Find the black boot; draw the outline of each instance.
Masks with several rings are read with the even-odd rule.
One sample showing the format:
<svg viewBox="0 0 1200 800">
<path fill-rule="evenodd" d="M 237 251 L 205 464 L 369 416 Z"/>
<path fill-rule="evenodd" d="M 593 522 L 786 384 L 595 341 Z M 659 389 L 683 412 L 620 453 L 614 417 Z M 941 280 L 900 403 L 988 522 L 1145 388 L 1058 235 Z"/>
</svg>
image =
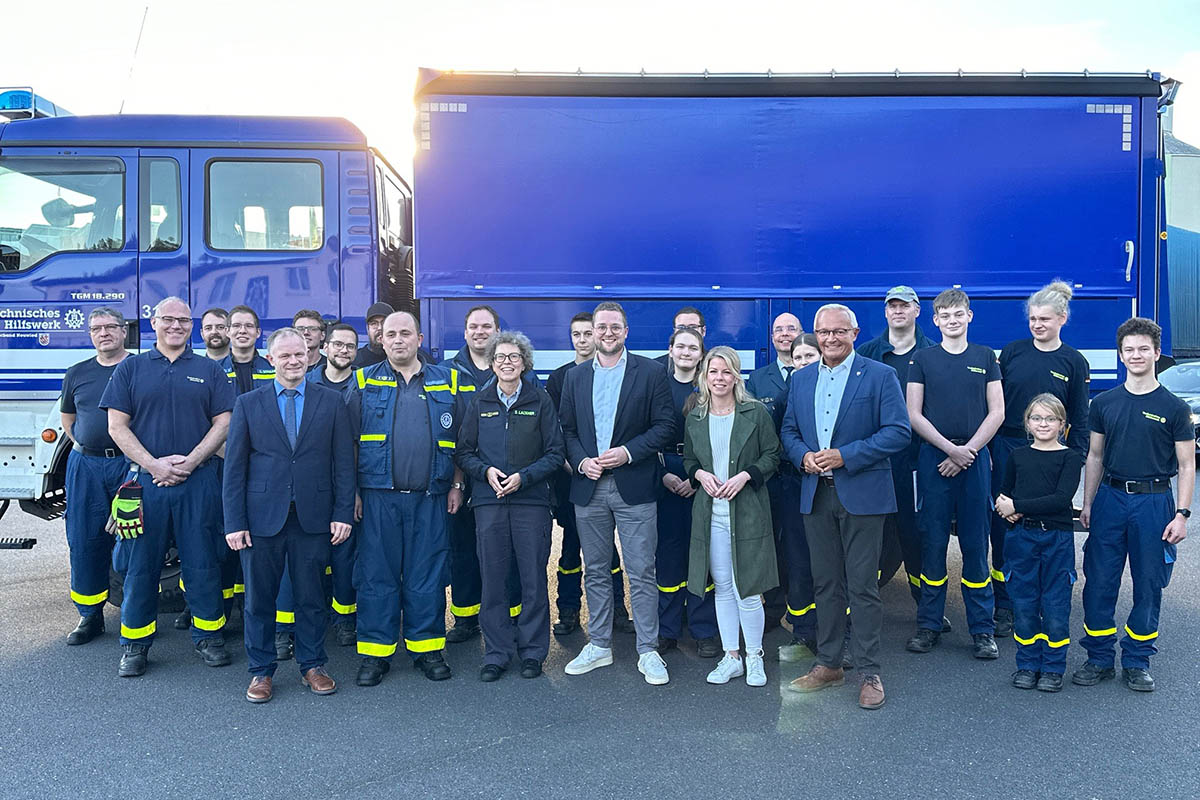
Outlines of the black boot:
<svg viewBox="0 0 1200 800">
<path fill-rule="evenodd" d="M 390 662 L 382 658 L 370 657 L 365 657 L 357 674 L 356 685 L 367 687 L 379 685 L 384 675 L 390 670 Z"/>
<path fill-rule="evenodd" d="M 428 680 L 437 681 L 445 680 L 451 678 L 451 669 L 444 659 L 440 650 L 419 655 L 414 661 L 414 667 L 422 672 Z"/>
<path fill-rule="evenodd" d="M 147 656 L 149 645 L 141 643 L 129 643 L 122 646 L 123 653 L 119 663 L 118 672 L 118 677 L 138 677 L 145 673 L 147 666 Z"/>
<path fill-rule="evenodd" d="M 223 638 L 216 637 L 202 640 L 195 645 L 195 650 L 203 659 L 206 665 L 213 667 L 227 666 L 232 662 Z"/>
<path fill-rule="evenodd" d="M 104 617 L 101 611 L 96 611 L 95 613 L 81 617 L 79 622 L 75 628 L 67 637 L 67 644 L 72 646 L 85 644 L 100 635 L 105 631 Z"/>
<path fill-rule="evenodd" d="M 563 610 L 560 613 L 558 622 L 554 623 L 552 630 L 556 636 L 566 636 L 580 629 L 580 613 L 578 609 Z"/>
<path fill-rule="evenodd" d="M 294 656 L 294 634 L 286 631 L 277 631 L 275 635 L 275 644 L 277 661 L 282 661 L 291 660 Z"/>
<path fill-rule="evenodd" d="M 481 629 L 479 625 L 477 616 L 467 617 L 456 618 L 455 623 L 446 633 L 445 639 L 447 643 L 455 644 L 465 642 L 480 634 Z"/>
</svg>

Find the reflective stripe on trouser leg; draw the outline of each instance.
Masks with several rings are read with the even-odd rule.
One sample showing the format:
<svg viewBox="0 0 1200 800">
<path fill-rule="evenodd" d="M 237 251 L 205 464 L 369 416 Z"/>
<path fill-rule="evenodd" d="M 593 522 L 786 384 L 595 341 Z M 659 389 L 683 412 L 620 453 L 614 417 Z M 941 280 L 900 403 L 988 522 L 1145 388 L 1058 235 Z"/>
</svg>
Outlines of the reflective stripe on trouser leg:
<svg viewBox="0 0 1200 800">
<path fill-rule="evenodd" d="M 353 582 L 353 571 L 357 548 L 357 524 L 355 524 L 348 539 L 342 543 L 331 548 L 330 565 L 332 570 L 331 579 L 331 606 L 339 621 L 348 621 L 352 622 L 356 611 L 357 597 Z"/>
<path fill-rule="evenodd" d="M 679 639 L 682 633 L 683 615 L 688 594 L 687 587 L 688 552 L 690 544 L 691 510 L 692 498 L 683 498 L 673 493 L 666 493 L 658 502 L 655 568 L 658 593 L 659 637 L 665 639 Z"/>
<path fill-rule="evenodd" d="M 1072 587 L 1075 579 L 1074 564 L 1074 540 L 1072 531 L 1044 531 L 1015 526 L 1005 538 L 1007 580 L 1014 611 L 1014 638 L 1017 644 L 1016 665 L 1018 669 L 1061 674 L 1065 671 L 1067 648 L 1069 644 L 1069 619 Z"/>
<path fill-rule="evenodd" d="M 946 558 L 955 498 L 953 479 L 940 476 L 936 466 L 943 458 L 938 450 L 927 444 L 921 444 L 918 460 L 918 481 L 921 510 L 917 517 L 921 538 L 921 598 L 918 606 L 917 621 L 918 627 L 936 631 L 941 630 L 945 609 L 947 574 Z"/>
<path fill-rule="evenodd" d="M 449 580 L 448 528 L 450 515 L 446 512 L 446 496 L 414 493 L 402 497 L 415 498 L 411 513 L 412 524 L 405 526 L 401 533 L 404 543 L 404 555 L 401 588 L 405 647 L 413 657 L 444 649 L 445 641 L 445 588 Z"/>
<path fill-rule="evenodd" d="M 105 529 L 112 499 L 125 477 L 127 465 L 124 459 L 86 456 L 74 449 L 69 453 L 66 474 L 66 499 L 65 526 L 70 558 L 70 598 L 82 616 L 102 612 L 103 604 L 108 598 L 109 570 L 112 559 L 114 539 Z"/>
<path fill-rule="evenodd" d="M 177 490 L 168 494 L 175 539 L 180 556 L 181 576 L 187 587 L 187 599 L 192 618 L 191 634 L 194 642 L 220 636 L 226 621 L 221 583 L 221 560 L 229 549 L 222 534 L 220 490 L 216 466 L 211 462 L 196 470 L 182 485 L 167 488 Z M 143 480 L 143 491 L 147 490 Z"/>
<path fill-rule="evenodd" d="M 1064 673 L 1066 669 L 1067 653 L 1070 642 L 1070 615 L 1073 586 L 1076 580 L 1074 538 L 1073 529 L 1054 531 L 1038 531 L 1043 542 L 1041 557 L 1041 601 L 1042 631 L 1045 637 L 1041 643 L 1042 653 L 1042 672 Z"/>
<path fill-rule="evenodd" d="M 1159 635 L 1159 619 L 1163 589 L 1169 584 L 1177 547 L 1162 540 L 1162 531 L 1174 516 L 1175 505 L 1172 493 L 1130 495 L 1127 534 L 1130 571 L 1133 588 L 1133 604 L 1123 629 L 1121 641 L 1121 667 L 1148 669 L 1151 656 L 1156 654 Z"/>
<path fill-rule="evenodd" d="M 1084 636 L 1080 642 L 1088 653 L 1088 660 L 1102 667 L 1112 667 L 1114 663 L 1116 639 L 1115 609 L 1127 554 L 1126 537 L 1128 509 L 1126 502 L 1127 495 L 1102 483 L 1092 503 L 1089 535 L 1084 544 L 1083 572 Z"/>
<path fill-rule="evenodd" d="M 276 633 L 293 633 L 295 625 L 295 604 L 289 566 L 285 563 L 275 603 L 276 615 L 275 614 Z"/>
<path fill-rule="evenodd" d="M 451 612 L 456 618 L 478 616 L 481 599 L 480 567 L 476 547 L 476 530 L 474 514 L 472 508 L 464 507 L 460 512 L 450 516 L 449 526 L 449 562 L 451 593 Z"/>
<path fill-rule="evenodd" d="M 357 650 L 361 656 L 390 658 L 397 650 L 401 620 L 401 601 L 399 589 L 404 561 L 404 532 L 413 526 L 413 495 L 375 489 L 362 489 L 363 516 L 359 528 L 359 557 L 356 562 L 354 576 L 358 598 L 357 629 Z"/>
<path fill-rule="evenodd" d="M 583 570 L 581 552 L 575 517 L 575 510 L 566 492 L 558 491 L 558 506 L 555 512 L 556 518 L 562 530 L 560 553 L 556 572 L 557 583 L 556 606 L 559 614 L 570 611 L 578 613 L 582 605 L 582 582 Z"/>
<path fill-rule="evenodd" d="M 778 506 L 783 515 L 780 534 L 788 565 L 787 576 L 787 619 L 792 628 L 793 636 L 799 638 L 814 638 L 816 633 L 815 590 L 812 572 L 811 558 L 800 507 L 801 490 L 800 481 L 790 476 L 781 476 L 783 495 Z M 812 610 L 804 613 L 798 612 L 811 606 Z"/>
<path fill-rule="evenodd" d="M 988 563 L 990 517 L 993 513 L 990 494 L 990 459 L 985 449 L 969 467 L 953 479 L 957 484 L 957 490 L 955 510 L 957 538 L 962 556 L 962 573 L 961 586 L 970 635 L 994 633 L 994 591 Z"/>
<path fill-rule="evenodd" d="M 989 533 L 991 549 L 991 566 L 995 604 L 996 608 L 1012 609 L 1013 605 L 1004 582 L 996 580 L 996 575 L 1005 573 L 1005 539 L 1013 526 L 998 514 L 991 513 L 988 520 L 990 528 Z M 1006 467 L 1014 450 L 1027 445 L 1027 441 L 1023 438 L 1005 436 L 997 434 L 992 439 L 987 448 L 991 458 L 990 496 L 993 500 L 999 494 Z"/>
</svg>

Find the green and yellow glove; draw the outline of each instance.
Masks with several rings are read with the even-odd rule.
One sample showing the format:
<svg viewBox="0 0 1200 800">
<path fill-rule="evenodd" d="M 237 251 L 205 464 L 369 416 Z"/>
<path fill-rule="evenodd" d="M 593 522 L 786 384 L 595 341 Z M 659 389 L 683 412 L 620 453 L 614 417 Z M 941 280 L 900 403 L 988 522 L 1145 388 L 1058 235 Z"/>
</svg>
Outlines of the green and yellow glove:
<svg viewBox="0 0 1200 800">
<path fill-rule="evenodd" d="M 123 539 L 132 539 L 138 537 L 143 531 L 142 493 L 143 487 L 134 479 L 121 485 L 111 504 L 111 516 L 108 528 L 109 532 Z"/>
</svg>

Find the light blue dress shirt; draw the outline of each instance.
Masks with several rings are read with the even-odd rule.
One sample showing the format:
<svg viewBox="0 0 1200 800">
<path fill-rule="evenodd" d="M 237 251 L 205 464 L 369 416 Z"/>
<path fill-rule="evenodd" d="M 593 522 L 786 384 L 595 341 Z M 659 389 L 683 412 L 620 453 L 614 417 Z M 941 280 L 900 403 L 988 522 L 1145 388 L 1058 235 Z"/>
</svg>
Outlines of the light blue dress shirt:
<svg viewBox="0 0 1200 800">
<path fill-rule="evenodd" d="M 507 409 L 510 409 L 517 400 L 521 392 L 521 382 L 518 382 L 515 392 L 510 396 L 505 394 L 497 383 L 497 389 L 498 397 Z"/>
<path fill-rule="evenodd" d="M 836 425 L 841 403 L 855 356 L 853 349 L 849 356 L 837 366 L 832 368 L 828 367 L 822 358 L 818 363 L 818 372 L 815 393 L 815 418 L 818 442 L 820 449 L 827 449 L 831 447 L 832 432 Z"/>
<path fill-rule="evenodd" d="M 298 393 L 295 398 L 297 434 L 298 434 L 303 414 L 304 396 L 306 381 L 303 381 L 295 388 Z M 277 380 L 273 380 L 274 387 L 277 397 L 277 407 L 286 427 L 286 406 L 287 398 L 283 393 L 285 388 Z"/>
<path fill-rule="evenodd" d="M 600 366 L 599 354 L 592 360 L 594 372 L 592 398 L 597 450 L 598 454 L 610 449 L 619 398 L 627 364 L 628 349 L 624 349 L 616 365 L 609 367 Z"/>
</svg>

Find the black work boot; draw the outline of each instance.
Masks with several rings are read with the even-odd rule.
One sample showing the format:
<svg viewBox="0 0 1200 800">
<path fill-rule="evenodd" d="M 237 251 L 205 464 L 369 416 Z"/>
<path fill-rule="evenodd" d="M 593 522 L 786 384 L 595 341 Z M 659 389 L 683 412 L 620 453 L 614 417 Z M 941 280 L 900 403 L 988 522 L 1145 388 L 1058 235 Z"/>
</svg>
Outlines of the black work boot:
<svg viewBox="0 0 1200 800">
<path fill-rule="evenodd" d="M 384 675 L 390 670 L 390 662 L 384 659 L 375 657 L 365 657 L 356 676 L 356 685 L 367 687 L 379 685 Z"/>
<path fill-rule="evenodd" d="M 70 632 L 67 638 L 67 644 L 72 646 L 86 644 L 106 631 L 102 611 L 96 611 L 95 613 L 82 617 L 74 630 Z"/>
<path fill-rule="evenodd" d="M 1079 669 L 1074 672 L 1072 676 L 1072 682 L 1077 685 L 1084 686 L 1092 686 L 1097 684 L 1103 680 L 1115 677 L 1115 669 L 1112 667 L 1105 667 L 1088 661 Z"/>
<path fill-rule="evenodd" d="M 286 631 L 277 631 L 275 635 L 275 641 L 276 657 L 277 661 L 282 661 L 291 660 L 294 656 L 294 634 Z"/>
<path fill-rule="evenodd" d="M 1038 674 L 1030 670 L 1025 669 L 1021 669 L 1014 672 L 1012 676 L 1012 685 L 1016 688 L 1027 690 L 1035 688 L 1038 684 Z"/>
<path fill-rule="evenodd" d="M 119 663 L 118 672 L 118 677 L 139 677 L 145 673 L 147 666 L 147 656 L 149 645 L 135 642 L 122 645 L 122 656 Z"/>
<path fill-rule="evenodd" d="M 479 625 L 477 616 L 456 618 L 455 623 L 446 633 L 445 639 L 447 643 L 455 644 L 465 642 L 480 634 L 481 629 Z"/>
<path fill-rule="evenodd" d="M 580 629 L 580 613 L 578 609 L 562 610 L 559 615 L 559 621 L 554 624 L 552 630 L 556 636 L 566 636 Z"/>
<path fill-rule="evenodd" d="M 992 634 L 984 633 L 973 635 L 973 654 L 976 659 L 989 660 L 998 658 L 999 654 L 998 648 Z"/>
<path fill-rule="evenodd" d="M 206 665 L 213 667 L 227 666 L 232 662 L 222 637 L 202 639 L 195 646 L 195 650 L 203 659 Z"/>
<path fill-rule="evenodd" d="M 1012 609 L 1004 608 L 996 608 L 994 611 L 994 636 L 1000 638 L 1006 638 L 1013 636 L 1014 613 Z"/>
<path fill-rule="evenodd" d="M 920 653 L 928 653 L 939 643 L 940 637 L 940 633 L 930 629 L 922 628 L 918 628 L 914 636 L 910 638 L 906 644 L 906 649 L 911 652 Z"/>
<path fill-rule="evenodd" d="M 344 647 L 356 644 L 356 625 L 355 621 L 347 620 L 342 620 L 334 623 L 333 628 L 336 637 L 337 645 Z"/>
<path fill-rule="evenodd" d="M 174 620 L 173 623 L 173 627 L 178 630 L 187 630 L 191 627 L 192 619 L 188 606 L 185 604 L 184 608 Z"/>
<path fill-rule="evenodd" d="M 422 672 L 427 679 L 434 681 L 445 680 L 451 678 L 451 669 L 445 661 L 441 651 L 434 651 L 419 655 L 414 661 L 414 667 Z"/>
<path fill-rule="evenodd" d="M 1126 668 L 1122 670 L 1122 677 L 1123 681 L 1127 687 L 1134 691 L 1143 692 L 1151 692 L 1155 690 L 1155 682 L 1148 669 L 1138 668 Z"/>
<path fill-rule="evenodd" d="M 1060 692 L 1063 687 L 1063 675 L 1060 673 L 1042 673 L 1036 685 L 1037 690 L 1052 693 Z"/>
</svg>

